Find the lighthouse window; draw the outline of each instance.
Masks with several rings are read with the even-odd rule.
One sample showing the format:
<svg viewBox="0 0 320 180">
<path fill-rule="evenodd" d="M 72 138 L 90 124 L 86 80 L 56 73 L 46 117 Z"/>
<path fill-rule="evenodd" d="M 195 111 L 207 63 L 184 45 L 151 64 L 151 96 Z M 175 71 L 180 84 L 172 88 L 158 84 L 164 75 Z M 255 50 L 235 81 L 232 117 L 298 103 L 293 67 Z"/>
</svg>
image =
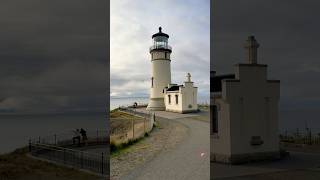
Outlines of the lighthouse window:
<svg viewBox="0 0 320 180">
<path fill-rule="evenodd" d="M 155 78 L 151 77 L 151 86 L 153 89 L 153 83 L 154 79 Z"/>
<path fill-rule="evenodd" d="M 168 103 L 171 104 L 171 95 L 168 95 Z"/>
<path fill-rule="evenodd" d="M 178 104 L 178 95 L 175 95 L 176 104 Z"/>
</svg>

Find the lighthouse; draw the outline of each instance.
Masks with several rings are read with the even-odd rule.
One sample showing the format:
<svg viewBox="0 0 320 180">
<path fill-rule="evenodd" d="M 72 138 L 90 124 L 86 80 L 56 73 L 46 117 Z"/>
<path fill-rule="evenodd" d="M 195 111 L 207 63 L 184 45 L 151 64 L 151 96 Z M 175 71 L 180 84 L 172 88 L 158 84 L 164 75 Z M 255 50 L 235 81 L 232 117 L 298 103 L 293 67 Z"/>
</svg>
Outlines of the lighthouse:
<svg viewBox="0 0 320 180">
<path fill-rule="evenodd" d="M 152 35 L 153 43 L 149 51 L 151 55 L 151 60 L 152 68 L 150 80 L 150 96 L 148 105 L 146 110 L 155 111 L 161 111 L 166 109 L 164 101 L 164 91 L 165 87 L 168 87 L 171 83 L 171 61 L 170 56 L 172 49 L 168 44 L 169 35 L 162 32 L 162 28 L 159 26 L 159 32 Z"/>
</svg>

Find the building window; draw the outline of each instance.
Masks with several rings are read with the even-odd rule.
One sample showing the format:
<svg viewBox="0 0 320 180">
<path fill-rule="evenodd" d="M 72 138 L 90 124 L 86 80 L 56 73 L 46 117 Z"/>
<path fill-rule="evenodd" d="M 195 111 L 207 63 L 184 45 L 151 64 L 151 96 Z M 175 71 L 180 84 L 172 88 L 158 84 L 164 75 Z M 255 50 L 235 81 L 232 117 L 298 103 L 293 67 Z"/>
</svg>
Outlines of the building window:
<svg viewBox="0 0 320 180">
<path fill-rule="evenodd" d="M 175 95 L 175 99 L 177 105 L 178 103 L 178 95 Z"/>
<path fill-rule="evenodd" d="M 151 59 L 153 59 L 153 53 L 151 53 Z"/>
<path fill-rule="evenodd" d="M 171 95 L 168 95 L 168 103 L 171 104 Z"/>
<path fill-rule="evenodd" d="M 210 108 L 211 108 L 210 111 L 212 114 L 211 113 L 212 123 L 212 132 L 214 133 L 218 133 L 218 110 L 216 105 L 211 105 Z"/>
<path fill-rule="evenodd" d="M 167 59 L 167 52 L 165 52 L 165 59 Z"/>
<path fill-rule="evenodd" d="M 192 98 L 193 96 L 193 104 L 195 104 L 194 91 L 193 94 Z"/>
<path fill-rule="evenodd" d="M 153 88 L 154 80 L 153 76 L 152 78 L 151 76 L 151 88 Z"/>
</svg>

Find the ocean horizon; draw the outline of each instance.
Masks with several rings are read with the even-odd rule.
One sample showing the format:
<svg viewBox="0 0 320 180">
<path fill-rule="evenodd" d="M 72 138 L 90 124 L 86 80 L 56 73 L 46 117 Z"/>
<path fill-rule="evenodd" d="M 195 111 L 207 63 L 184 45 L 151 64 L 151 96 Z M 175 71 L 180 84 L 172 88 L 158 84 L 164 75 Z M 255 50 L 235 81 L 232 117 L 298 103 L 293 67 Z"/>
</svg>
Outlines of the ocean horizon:
<svg viewBox="0 0 320 180">
<path fill-rule="evenodd" d="M 0 115 L 0 120 L 1 124 L 0 129 L 1 134 L 0 139 L 0 154 L 7 153 L 14 151 L 15 149 L 27 146 L 30 138 L 34 138 L 50 136 L 62 134 L 71 134 L 73 130 L 83 128 L 89 132 L 100 130 L 106 130 L 108 125 L 105 111 L 100 113 L 64 114 L 56 114 L 18 115 Z"/>
<path fill-rule="evenodd" d="M 313 132 L 311 133 L 316 134 L 320 133 L 320 122 L 318 118 L 318 113 L 319 115 L 320 110 L 316 109 L 288 109 L 282 109 L 285 107 L 280 107 L 279 110 L 279 132 L 283 134 L 286 130 L 289 133 L 293 133 L 297 131 L 297 127 L 302 134 L 308 127 Z M 149 98 L 147 97 L 110 97 L 110 110 L 117 108 L 120 106 L 124 106 L 133 105 L 134 102 L 137 102 L 139 104 L 147 104 Z M 202 96 L 198 97 L 198 103 L 201 104 L 209 104 L 210 97 Z"/>
<path fill-rule="evenodd" d="M 116 109 L 117 108 L 121 106 L 127 106 L 132 105 L 136 102 L 139 104 L 137 105 L 147 104 L 149 100 L 149 97 L 110 97 L 110 110 Z M 210 97 L 204 96 L 198 96 L 198 104 L 209 104 L 210 102 Z"/>
<path fill-rule="evenodd" d="M 83 128 L 89 131 L 103 130 L 108 128 L 108 122 L 105 111 L 100 113 L 63 114 L 52 114 L 30 115 L 0 115 L 0 120 L 1 124 L 0 129 L 1 134 L 0 139 L 1 144 L 0 147 L 0 154 L 9 152 L 27 145 L 29 138 L 34 138 L 48 136 L 58 134 L 70 133 L 77 128 Z M 296 132 L 297 127 L 302 134 L 306 128 L 312 129 L 312 133 L 316 135 L 320 132 L 319 109 L 297 109 L 291 110 L 285 109 L 285 110 L 280 107 L 279 114 L 279 132 L 284 133 L 287 129 L 288 133 Z M 120 106 L 131 105 L 135 102 L 142 104 L 146 104 L 148 101 L 148 97 L 120 98 L 111 97 L 110 100 L 110 110 Z M 198 100 L 199 103 L 205 103 L 209 104 L 209 98 L 204 97 Z"/>
</svg>

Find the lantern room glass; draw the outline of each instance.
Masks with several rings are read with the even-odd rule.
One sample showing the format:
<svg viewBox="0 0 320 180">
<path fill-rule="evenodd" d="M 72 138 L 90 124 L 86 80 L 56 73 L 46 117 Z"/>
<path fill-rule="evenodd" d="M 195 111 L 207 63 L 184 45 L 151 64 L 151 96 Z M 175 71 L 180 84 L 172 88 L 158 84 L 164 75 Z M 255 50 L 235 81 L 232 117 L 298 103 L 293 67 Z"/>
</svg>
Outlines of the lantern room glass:
<svg viewBox="0 0 320 180">
<path fill-rule="evenodd" d="M 151 51 L 155 49 L 166 49 L 171 51 L 172 49 L 168 44 L 168 37 L 164 36 L 157 36 L 153 38 L 153 44 L 150 48 L 150 52 Z"/>
<path fill-rule="evenodd" d="M 155 48 L 167 48 L 168 46 L 168 38 L 164 36 L 156 36 L 158 37 L 154 37 L 154 42 L 153 44 Z"/>
</svg>

